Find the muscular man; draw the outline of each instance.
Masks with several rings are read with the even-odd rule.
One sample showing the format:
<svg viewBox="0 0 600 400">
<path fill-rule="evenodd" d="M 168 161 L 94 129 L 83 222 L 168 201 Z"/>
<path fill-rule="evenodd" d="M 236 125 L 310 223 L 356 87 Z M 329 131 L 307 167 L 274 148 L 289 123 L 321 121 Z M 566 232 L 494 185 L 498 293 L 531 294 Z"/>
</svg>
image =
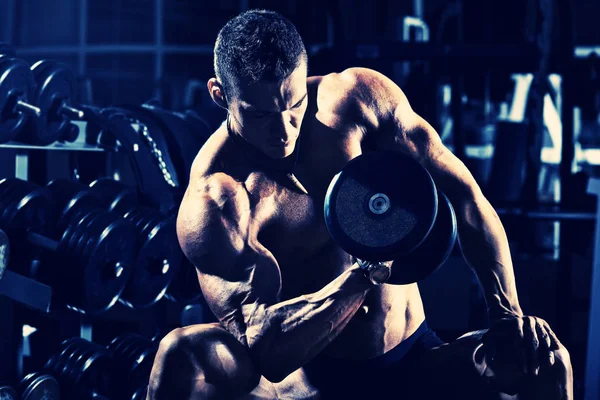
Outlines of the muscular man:
<svg viewBox="0 0 600 400">
<path fill-rule="evenodd" d="M 163 339 L 152 370 L 148 399 L 278 398 L 295 399 L 321 398 L 474 399 L 498 398 L 501 392 L 536 399 L 572 399 L 572 372 L 568 353 L 543 319 L 524 315 L 518 302 L 509 247 L 501 222 L 466 167 L 443 145 L 434 129 L 413 111 L 402 91 L 391 80 L 373 70 L 354 68 L 324 76 L 307 77 L 307 54 L 294 25 L 272 11 L 249 11 L 229 21 L 218 34 L 214 54 L 215 76 L 207 84 L 213 100 L 229 112 L 227 121 L 216 131 L 200 151 L 192 168 L 190 182 L 179 212 L 177 228 L 180 243 L 187 257 L 196 265 L 202 292 L 220 323 L 191 326 L 175 330 Z M 324 223 L 323 206 L 326 190 L 333 176 L 350 160 L 363 152 L 389 148 L 413 158 L 425 166 L 455 206 L 461 248 L 466 261 L 476 272 L 484 290 L 491 321 L 490 331 L 472 333 L 446 345 L 427 327 L 418 285 L 374 285 L 365 277 L 354 259 L 331 241 Z"/>
</svg>

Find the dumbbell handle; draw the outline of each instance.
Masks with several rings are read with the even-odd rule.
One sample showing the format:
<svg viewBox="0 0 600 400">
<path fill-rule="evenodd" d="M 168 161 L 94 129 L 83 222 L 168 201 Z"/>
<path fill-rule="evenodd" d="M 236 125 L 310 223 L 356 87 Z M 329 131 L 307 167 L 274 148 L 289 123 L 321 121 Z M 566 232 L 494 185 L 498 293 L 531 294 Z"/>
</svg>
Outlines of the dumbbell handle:
<svg viewBox="0 0 600 400">
<path fill-rule="evenodd" d="M 58 248 L 59 243 L 58 242 L 40 234 L 32 232 L 27 232 L 27 241 L 31 244 L 37 247 L 54 252 L 56 252 Z"/>
<path fill-rule="evenodd" d="M 72 120 L 81 120 L 83 119 L 85 115 L 84 111 L 74 108 L 65 104 L 64 104 L 59 108 L 58 113 L 63 115 Z"/>
<path fill-rule="evenodd" d="M 33 232 L 28 232 L 26 238 L 29 243 L 37 247 L 53 252 L 57 252 L 59 246 L 58 242 L 43 235 Z M 124 270 L 123 266 L 118 262 L 114 264 L 107 265 L 106 272 L 109 276 L 118 278 L 122 274 Z"/>
<path fill-rule="evenodd" d="M 18 100 L 15 106 L 15 110 L 20 113 L 26 114 L 31 116 L 40 117 L 42 113 L 40 108 L 20 100 Z"/>
</svg>

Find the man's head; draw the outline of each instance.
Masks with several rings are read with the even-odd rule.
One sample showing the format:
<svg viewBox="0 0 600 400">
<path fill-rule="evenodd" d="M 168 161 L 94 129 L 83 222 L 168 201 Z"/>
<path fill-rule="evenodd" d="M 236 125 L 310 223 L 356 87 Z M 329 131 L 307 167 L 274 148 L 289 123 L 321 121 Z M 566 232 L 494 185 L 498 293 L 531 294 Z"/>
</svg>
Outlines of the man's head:
<svg viewBox="0 0 600 400">
<path fill-rule="evenodd" d="M 280 158 L 288 156 L 294 149 L 308 101 L 306 80 L 307 74 L 307 54 L 300 36 L 292 23 L 275 12 L 260 10 L 252 10 L 233 18 L 220 31 L 216 41 L 214 52 L 214 65 L 216 78 L 209 79 L 208 88 L 214 101 L 222 107 L 227 108 L 237 132 L 246 140 L 271 157 Z"/>
</svg>

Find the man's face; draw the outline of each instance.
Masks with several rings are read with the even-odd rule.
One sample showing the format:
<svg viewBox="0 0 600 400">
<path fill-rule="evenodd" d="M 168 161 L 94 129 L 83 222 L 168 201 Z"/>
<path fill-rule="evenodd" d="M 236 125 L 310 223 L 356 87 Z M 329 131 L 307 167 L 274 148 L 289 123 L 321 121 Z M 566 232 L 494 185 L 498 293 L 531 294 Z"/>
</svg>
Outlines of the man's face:
<svg viewBox="0 0 600 400">
<path fill-rule="evenodd" d="M 265 82 L 260 82 L 249 85 L 242 84 L 235 97 L 228 99 L 228 107 L 235 124 L 235 129 L 245 140 L 253 145 L 270 157 L 275 159 L 287 157 L 292 153 L 299 135 L 301 124 L 308 105 L 307 90 L 307 64 L 303 60 L 298 67 L 286 78 L 281 83 Z"/>
</svg>

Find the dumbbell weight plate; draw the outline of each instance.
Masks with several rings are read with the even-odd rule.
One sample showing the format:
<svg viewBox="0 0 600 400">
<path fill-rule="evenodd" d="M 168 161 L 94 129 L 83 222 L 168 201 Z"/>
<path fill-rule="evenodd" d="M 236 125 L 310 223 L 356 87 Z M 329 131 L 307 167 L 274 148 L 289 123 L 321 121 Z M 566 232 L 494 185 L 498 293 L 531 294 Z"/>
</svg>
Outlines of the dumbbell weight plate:
<svg viewBox="0 0 600 400">
<path fill-rule="evenodd" d="M 3 400 L 18 400 L 19 398 L 15 390 L 12 388 L 8 386 L 0 386 L 0 399 Z"/>
<path fill-rule="evenodd" d="M 0 143 L 4 143 L 14 139 L 21 131 L 24 128 L 27 118 L 25 114 L 12 111 L 18 99 L 26 102 L 30 102 L 32 97 L 32 91 L 35 85 L 33 75 L 28 66 L 24 61 L 15 58 L 1 57 L 0 60 Z"/>
<path fill-rule="evenodd" d="M 54 213 L 56 215 L 55 230 L 55 236 L 59 237 L 64 233 L 72 218 L 74 218 L 78 215 L 92 210 L 101 208 L 101 203 L 99 199 L 88 191 L 87 187 L 79 183 L 63 179 L 58 179 L 50 182 L 46 187 L 50 192 L 56 206 Z"/>
<path fill-rule="evenodd" d="M 144 385 L 139 387 L 134 393 L 131 398 L 131 400 L 145 400 L 147 396 L 147 392 L 148 386 L 147 384 Z"/>
<path fill-rule="evenodd" d="M 40 118 L 30 119 L 24 132 L 23 140 L 29 143 L 40 145 L 47 145 L 56 142 L 70 127 L 70 120 L 58 113 L 59 109 L 64 103 L 72 103 L 76 97 L 77 83 L 75 76 L 71 70 L 64 64 L 47 61 L 43 61 L 35 64 L 32 70 L 36 84 L 36 89 L 34 93 L 34 104 L 42 110 L 42 115 Z"/>
<path fill-rule="evenodd" d="M 143 104 L 142 108 L 149 110 L 155 118 L 156 123 L 161 126 L 166 139 L 169 144 L 170 151 L 175 151 L 174 161 L 174 165 L 177 169 L 177 173 L 181 180 L 185 182 L 189 181 L 189 172 L 197 154 L 204 142 L 200 140 L 202 133 L 190 131 L 190 127 L 186 121 L 174 113 L 162 108 L 148 104 Z"/>
<path fill-rule="evenodd" d="M 175 166 L 181 164 L 179 160 L 174 155 L 178 155 L 178 150 L 176 145 L 168 139 L 170 135 L 166 131 L 166 127 L 158 121 L 150 111 L 140 106 L 129 105 L 119 107 L 126 111 L 129 117 L 140 121 L 143 125 L 147 127 L 149 134 L 157 148 L 161 153 L 163 165 L 158 165 L 156 160 L 156 166 L 161 170 L 165 170 L 169 172 L 174 183 L 175 187 L 179 187 L 179 178 L 178 174 L 181 169 Z"/>
<path fill-rule="evenodd" d="M 90 184 L 91 193 L 102 199 L 105 203 L 108 211 L 111 211 L 123 216 L 132 209 L 140 204 L 136 191 L 128 187 L 121 183 L 109 178 L 102 178 L 95 181 Z"/>
<path fill-rule="evenodd" d="M 105 213 L 100 210 L 95 210 L 81 217 L 77 224 L 71 224 L 62 237 L 59 245 L 61 249 L 63 268 L 62 272 L 67 275 L 61 277 L 56 281 L 57 286 L 62 282 L 66 282 L 57 293 L 63 297 L 63 301 L 71 307 L 81 312 L 94 315 L 104 311 L 112 306 L 116 300 L 114 292 L 109 285 L 104 292 L 97 289 L 92 293 L 88 287 L 108 282 L 103 278 L 98 282 L 91 282 L 90 270 L 98 267 L 97 260 L 87 258 L 84 254 L 86 247 L 97 241 L 102 232 L 103 221 L 107 218 Z M 75 286 L 71 288 L 72 282 L 78 282 Z M 100 219 L 100 226 L 97 224 Z"/>
<path fill-rule="evenodd" d="M 41 250 L 30 245 L 26 239 L 24 227 L 33 232 L 44 235 L 47 229 L 50 212 L 49 207 L 50 201 L 50 195 L 45 189 L 36 187 L 30 183 L 13 178 L 8 178 L 0 182 L 0 188 L 6 189 L 0 201 L 0 227 L 10 238 L 12 245 L 12 259 L 11 266 L 16 272 L 27 275 L 29 271 L 29 267 L 31 260 L 39 257 Z"/>
<path fill-rule="evenodd" d="M 89 240 L 83 253 L 84 268 L 83 295 L 83 302 L 86 306 L 86 310 L 93 314 L 105 311 L 115 303 L 122 292 L 131 274 L 135 253 L 135 232 L 133 227 L 126 221 L 122 219 L 114 219 L 113 215 L 107 214 L 95 222 L 90 229 L 98 235 Z"/>
<path fill-rule="evenodd" d="M 21 400 L 60 400 L 60 388 L 56 379 L 49 375 L 36 373 L 28 376 L 30 378 L 28 383 L 21 392 Z"/>
<path fill-rule="evenodd" d="M 415 161 L 405 156 L 390 152 L 369 152 L 361 155 L 352 160 L 333 178 L 326 195 L 324 210 L 326 225 L 333 239 L 344 250 L 355 257 L 368 261 L 390 261 L 400 254 L 407 254 L 421 244 L 432 228 L 436 217 L 438 200 L 435 185 L 427 170 Z"/>
<path fill-rule="evenodd" d="M 449 256 L 453 249 L 457 238 L 457 226 L 456 219 L 453 207 L 446 195 L 438 190 L 438 211 L 435 223 L 433 228 L 423 243 L 416 249 L 407 255 L 396 258 L 392 266 L 392 272 L 395 266 L 402 270 L 402 274 L 395 277 L 394 283 L 399 284 L 406 284 L 420 281 L 426 278 L 442 266 Z"/>
<path fill-rule="evenodd" d="M 181 263 L 181 253 L 177 239 L 174 220 L 163 217 L 162 221 L 158 221 L 151 216 L 146 215 L 145 219 L 141 216 L 142 220 L 133 218 L 129 220 L 136 224 L 139 232 L 140 245 L 135 261 L 134 271 L 121 297 L 121 302 L 132 308 L 144 308 L 155 304 L 165 293 L 167 288 L 177 273 Z"/>
</svg>

